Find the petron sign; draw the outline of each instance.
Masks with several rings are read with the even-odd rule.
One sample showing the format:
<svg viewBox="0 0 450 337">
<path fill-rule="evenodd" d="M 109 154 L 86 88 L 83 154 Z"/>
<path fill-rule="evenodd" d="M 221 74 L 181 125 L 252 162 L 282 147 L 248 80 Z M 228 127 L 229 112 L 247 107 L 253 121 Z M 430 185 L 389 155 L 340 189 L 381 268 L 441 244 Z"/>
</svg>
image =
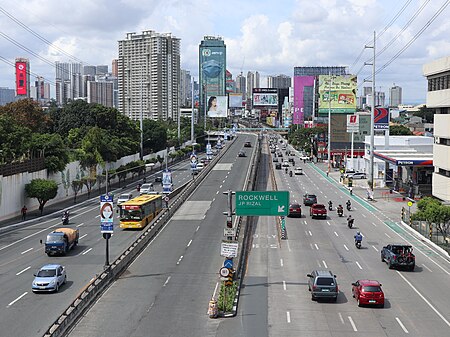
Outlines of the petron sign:
<svg viewBox="0 0 450 337">
<path fill-rule="evenodd" d="M 235 204 L 235 214 L 241 216 L 287 216 L 289 209 L 289 191 L 236 191 Z"/>
</svg>

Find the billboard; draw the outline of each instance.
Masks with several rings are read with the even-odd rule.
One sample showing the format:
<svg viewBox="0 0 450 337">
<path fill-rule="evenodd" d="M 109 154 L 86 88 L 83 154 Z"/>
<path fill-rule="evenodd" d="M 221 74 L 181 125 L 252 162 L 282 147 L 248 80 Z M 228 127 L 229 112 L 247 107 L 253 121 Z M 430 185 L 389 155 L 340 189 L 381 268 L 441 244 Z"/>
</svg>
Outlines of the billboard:
<svg viewBox="0 0 450 337">
<path fill-rule="evenodd" d="M 252 93 L 253 95 L 253 106 L 278 106 L 278 90 L 275 88 L 254 88 Z"/>
<path fill-rule="evenodd" d="M 226 96 L 209 96 L 208 98 L 208 102 L 207 111 L 208 117 L 227 117 L 228 105 L 228 97 Z"/>
<path fill-rule="evenodd" d="M 294 107 L 292 118 L 292 124 L 302 124 L 304 120 L 305 99 L 306 97 L 304 95 L 305 87 L 314 87 L 315 76 L 294 76 L 294 100 L 293 109 Z M 310 103 L 312 106 L 312 97 Z"/>
<path fill-rule="evenodd" d="M 374 129 L 377 130 L 388 130 L 389 128 L 389 110 L 385 108 L 375 108 L 374 121 Z"/>
<path fill-rule="evenodd" d="M 225 81 L 226 73 L 226 61 L 225 48 L 222 46 L 209 46 L 207 47 L 201 47 L 200 56 L 200 67 L 202 74 L 202 81 L 203 89 L 207 96 L 215 96 L 224 95 L 226 90 L 226 85 Z"/>
<path fill-rule="evenodd" d="M 232 108 L 242 108 L 243 104 L 242 105 L 243 99 L 243 97 L 242 93 L 230 93 L 229 96 L 229 107 Z"/>
<path fill-rule="evenodd" d="M 23 62 L 16 62 L 15 66 L 16 68 L 16 95 L 27 95 L 27 63 Z"/>
<path fill-rule="evenodd" d="M 359 115 L 347 115 L 347 133 L 355 132 L 359 132 Z"/>
<path fill-rule="evenodd" d="M 356 97 L 357 79 L 355 75 L 341 76 L 319 75 L 319 115 L 327 115 L 330 109 L 333 114 L 339 113 L 343 114 L 347 114 L 356 112 Z"/>
</svg>

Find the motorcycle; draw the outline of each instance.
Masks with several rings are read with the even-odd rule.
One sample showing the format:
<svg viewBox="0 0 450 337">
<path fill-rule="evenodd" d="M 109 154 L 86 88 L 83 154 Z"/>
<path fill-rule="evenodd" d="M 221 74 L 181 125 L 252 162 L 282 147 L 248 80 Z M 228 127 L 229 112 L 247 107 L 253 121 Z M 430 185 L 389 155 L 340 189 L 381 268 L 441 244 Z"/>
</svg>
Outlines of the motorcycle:
<svg viewBox="0 0 450 337">
<path fill-rule="evenodd" d="M 329 203 L 328 209 L 330 210 L 328 211 L 332 211 L 333 210 L 332 203 Z"/>
<path fill-rule="evenodd" d="M 337 209 L 338 216 L 341 217 L 343 216 L 343 208 L 341 207 Z"/>
<path fill-rule="evenodd" d="M 351 211 L 351 204 L 347 203 L 346 208 L 347 206 L 347 211 Z"/>
<path fill-rule="evenodd" d="M 353 219 L 348 219 L 347 222 L 348 227 L 351 229 L 353 227 L 354 219 L 352 218 Z"/>
<path fill-rule="evenodd" d="M 290 177 L 292 177 L 292 171 L 290 171 L 289 174 Z"/>
<path fill-rule="evenodd" d="M 67 214 L 63 214 L 61 218 L 63 225 L 66 226 L 69 224 L 69 215 Z"/>
<path fill-rule="evenodd" d="M 355 240 L 355 244 L 356 248 L 360 249 L 361 247 L 361 241 L 359 240 Z"/>
</svg>

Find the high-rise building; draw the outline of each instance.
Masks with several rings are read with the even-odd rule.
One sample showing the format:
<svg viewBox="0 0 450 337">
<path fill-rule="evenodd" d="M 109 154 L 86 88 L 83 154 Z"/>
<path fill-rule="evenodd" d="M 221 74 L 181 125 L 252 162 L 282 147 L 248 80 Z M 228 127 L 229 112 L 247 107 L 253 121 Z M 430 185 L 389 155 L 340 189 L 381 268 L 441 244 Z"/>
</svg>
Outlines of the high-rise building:
<svg viewBox="0 0 450 337">
<path fill-rule="evenodd" d="M 30 66 L 28 58 L 16 58 L 15 61 L 16 85 L 16 95 L 19 99 L 22 98 L 30 98 Z"/>
<path fill-rule="evenodd" d="M 55 80 L 56 84 L 56 100 L 59 105 L 66 104 L 69 100 L 73 100 L 85 97 L 83 86 L 83 78 L 82 71 L 83 67 L 81 63 L 62 63 L 58 61 L 55 62 L 56 74 Z"/>
<path fill-rule="evenodd" d="M 247 96 L 246 95 L 246 77 L 244 76 L 242 72 L 236 77 L 236 90 L 235 88 L 236 93 L 242 93 L 243 95 L 243 100 L 246 100 Z"/>
<path fill-rule="evenodd" d="M 205 36 L 204 37 L 199 46 L 199 77 L 201 106 L 203 114 L 205 113 L 205 106 L 209 96 L 226 96 L 226 45 L 221 37 Z"/>
<path fill-rule="evenodd" d="M 108 65 L 97 65 L 96 68 L 96 75 L 103 75 L 107 74 L 109 69 L 108 70 Z"/>
<path fill-rule="evenodd" d="M 226 70 L 226 93 L 234 93 L 236 89 L 235 86 L 235 82 L 233 79 L 232 74 L 230 71 Z"/>
<path fill-rule="evenodd" d="M 385 92 L 379 91 L 375 91 L 375 107 L 386 107 Z M 366 96 L 366 107 L 370 107 L 372 104 L 372 95 L 370 94 Z"/>
<path fill-rule="evenodd" d="M 96 66 L 89 65 L 87 66 L 83 66 L 83 75 L 86 75 L 95 76 L 97 72 L 96 71 Z"/>
<path fill-rule="evenodd" d="M 15 90 L 13 89 L 8 88 L 4 87 L 0 87 L 0 106 L 3 106 L 9 103 L 11 103 L 15 101 Z"/>
<path fill-rule="evenodd" d="M 191 107 L 192 103 L 192 81 L 190 73 L 190 71 L 182 69 L 181 68 L 180 77 L 180 101 L 181 107 Z"/>
<path fill-rule="evenodd" d="M 402 104 L 402 88 L 394 84 L 394 86 L 390 88 L 390 95 L 389 106 L 393 107 L 397 107 Z"/>
<path fill-rule="evenodd" d="M 32 97 L 42 104 L 47 102 L 50 101 L 50 84 L 45 82 L 43 77 L 37 77 L 35 81 L 35 95 Z"/>
<path fill-rule="evenodd" d="M 433 159 L 434 172 L 432 178 L 432 195 L 446 202 L 450 202 L 450 144 L 448 140 L 450 139 L 450 78 L 450 56 L 448 56 L 431 62 L 423 66 L 423 72 L 427 79 L 428 83 L 428 87 L 426 101 L 426 107 L 436 109 L 434 116 L 434 132 Z"/>
<path fill-rule="evenodd" d="M 273 88 L 286 89 L 290 87 L 291 87 L 291 77 L 283 74 L 279 74 L 281 75 L 272 76 L 268 76 L 267 79 L 267 87 L 269 88 Z"/>
<path fill-rule="evenodd" d="M 118 42 L 119 56 L 118 60 L 119 100 L 118 107 L 120 112 L 135 120 L 139 120 L 142 112 L 142 117 L 156 120 L 161 119 L 165 120 L 169 119 L 178 120 L 179 108 L 180 62 L 180 39 L 173 36 L 169 33 L 159 33 L 149 30 L 141 34 L 127 33 L 126 38 Z"/>
<path fill-rule="evenodd" d="M 118 77 L 118 59 L 113 59 L 112 62 L 112 75 L 116 77 Z"/>
<path fill-rule="evenodd" d="M 248 70 L 247 77 L 247 83 L 246 87 L 247 97 L 250 98 L 252 97 L 253 89 L 256 88 L 260 88 L 260 75 L 258 71 L 253 72 L 249 71 Z"/>
<path fill-rule="evenodd" d="M 113 93 L 114 85 L 112 81 L 87 81 L 87 103 L 94 103 L 101 104 L 107 107 L 114 107 L 114 98 Z"/>
</svg>

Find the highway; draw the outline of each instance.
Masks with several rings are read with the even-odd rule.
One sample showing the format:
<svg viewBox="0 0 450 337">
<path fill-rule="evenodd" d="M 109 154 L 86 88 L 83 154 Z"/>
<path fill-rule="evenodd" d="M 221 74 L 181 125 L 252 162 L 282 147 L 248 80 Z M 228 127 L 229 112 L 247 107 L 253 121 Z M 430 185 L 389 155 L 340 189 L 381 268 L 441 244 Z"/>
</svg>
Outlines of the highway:
<svg viewBox="0 0 450 337">
<path fill-rule="evenodd" d="M 69 227 L 79 229 L 80 233 L 79 245 L 66 256 L 60 256 L 48 257 L 44 251 L 44 245 L 40 244 L 40 240 L 45 241 L 46 235 L 54 229 L 62 226 L 59 214 L 27 223 L 23 228 L 13 230 L 0 233 L 0 281 L 2 285 L 0 292 L 0 336 L 36 336 L 43 335 L 46 330 L 71 302 L 81 290 L 94 276 L 102 271 L 105 260 L 105 242 L 100 232 L 99 209 L 99 202 L 96 198 L 72 208 Z M 33 294 L 31 290 L 32 275 L 42 266 L 49 263 L 59 263 L 66 267 L 68 280 L 58 293 Z M 116 258 L 140 235 L 140 231 L 122 230 L 117 226 L 114 234 L 110 241 L 110 262 Z M 175 188 L 192 178 L 188 161 L 174 165 L 172 169 Z M 115 191 L 116 197 L 121 193 L 130 191 L 137 196 L 136 184 L 132 184 L 128 189 L 119 189 Z M 153 181 L 156 174 L 148 177 L 148 181 Z M 160 183 L 155 183 L 155 189 L 161 189 Z"/>
<path fill-rule="evenodd" d="M 224 260 L 220 255 L 220 243 L 223 238 L 223 230 L 225 226 L 226 196 L 223 192 L 229 190 L 240 190 L 244 184 L 250 160 L 250 154 L 256 148 L 243 148 L 248 157 L 237 157 L 238 151 L 242 149 L 244 142 L 248 140 L 254 145 L 257 138 L 253 135 L 240 135 L 208 175 L 202 183 L 151 243 L 120 278 L 109 288 L 73 330 L 69 336 L 215 336 L 221 320 L 210 320 L 207 315 L 208 302 L 214 292 L 218 290 L 218 272 Z"/>
<path fill-rule="evenodd" d="M 275 170 L 278 189 L 290 191 L 291 201 L 302 203 L 302 195 L 307 192 L 317 194 L 319 203 L 327 204 L 331 199 L 335 207 L 340 203 L 344 205 L 347 199 L 352 198 L 353 209 L 351 213 L 355 220 L 354 229 L 347 228 L 345 217 L 339 218 L 334 210 L 326 219 L 311 219 L 308 207 L 302 206 L 303 218 L 288 218 L 286 223 L 288 238 L 279 245 L 276 236 L 277 231 L 273 217 L 261 217 L 253 236 L 253 243 L 248 269 L 240 299 L 238 316 L 224 323 L 233 336 L 413 336 L 445 336 L 450 332 L 450 308 L 448 294 L 450 275 L 450 262 L 431 247 L 413 237 L 398 224 L 399 219 L 392 214 L 379 209 L 355 196 L 350 197 L 346 190 L 311 163 L 298 164 L 306 174 L 290 177 L 281 170 Z M 315 269 L 328 269 L 337 275 L 340 292 L 337 303 L 312 301 L 308 288 L 306 275 Z M 416 268 L 414 272 L 391 270 L 380 260 L 380 250 L 385 244 L 398 242 L 412 243 L 416 257 Z M 365 278 L 377 280 L 382 283 L 386 299 L 385 308 L 358 307 L 351 293 L 351 282 Z M 353 236 L 358 229 L 364 236 L 362 250 L 357 250 L 354 245 Z M 259 325 L 266 321 L 266 331 Z"/>
</svg>

